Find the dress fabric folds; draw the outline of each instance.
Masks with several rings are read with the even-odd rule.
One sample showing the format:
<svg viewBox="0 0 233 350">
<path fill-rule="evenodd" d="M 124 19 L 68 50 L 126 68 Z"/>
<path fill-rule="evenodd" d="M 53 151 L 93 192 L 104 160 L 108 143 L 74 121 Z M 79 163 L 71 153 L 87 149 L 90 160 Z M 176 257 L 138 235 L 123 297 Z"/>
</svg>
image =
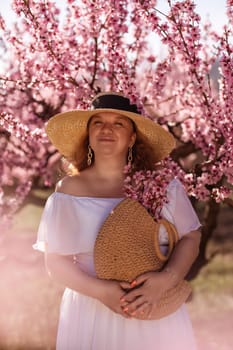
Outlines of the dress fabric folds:
<svg viewBox="0 0 233 350">
<path fill-rule="evenodd" d="M 191 322 L 184 304 L 178 310 L 170 315 L 159 320 L 147 320 L 127 319 L 113 312 L 97 300 L 81 294 L 66 287 L 62 298 L 57 338 L 57 350 L 169 350 L 196 350 Z M 38 250 L 65 255 L 76 255 L 77 267 L 91 275 L 95 276 L 95 271 L 93 259 L 93 251 L 96 237 L 103 222 L 111 211 L 123 198 L 107 198 L 79 197 L 58 192 L 54 192 L 48 199 L 45 206 L 39 227 L 37 241 L 33 247 Z M 181 237 L 187 233 L 200 227 L 200 222 L 180 182 L 174 178 L 169 185 L 167 191 L 168 203 L 165 203 L 162 209 L 162 216 L 175 225 Z M 161 231 L 160 237 L 161 251 L 166 248 L 166 233 Z"/>
</svg>

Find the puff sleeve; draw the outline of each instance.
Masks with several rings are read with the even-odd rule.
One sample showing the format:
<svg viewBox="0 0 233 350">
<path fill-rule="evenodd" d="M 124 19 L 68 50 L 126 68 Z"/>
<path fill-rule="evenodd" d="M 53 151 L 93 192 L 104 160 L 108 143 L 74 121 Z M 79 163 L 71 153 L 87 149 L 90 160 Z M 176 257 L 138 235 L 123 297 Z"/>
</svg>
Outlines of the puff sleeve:
<svg viewBox="0 0 233 350">
<path fill-rule="evenodd" d="M 41 219 L 39 226 L 36 243 L 33 247 L 38 250 L 44 252 L 45 250 L 50 253 L 57 253 L 65 255 L 92 252 L 94 247 L 96 236 L 98 233 L 99 229 L 109 213 L 121 199 L 116 199 L 110 200 L 98 198 L 84 197 L 78 197 L 58 192 L 54 192 L 47 200 Z"/>
<path fill-rule="evenodd" d="M 201 225 L 197 215 L 190 201 L 182 184 L 178 179 L 174 179 L 169 183 L 167 190 L 167 194 L 168 202 L 163 207 L 161 213 L 162 217 L 163 217 L 175 225 L 176 228 L 180 237 L 180 238 L 186 234 L 192 231 L 199 229 Z"/>
<path fill-rule="evenodd" d="M 70 253 L 74 253 L 72 247 L 76 246 L 78 238 L 77 231 L 78 225 L 75 226 L 73 223 L 73 215 L 71 206 L 67 206 L 63 199 L 58 197 L 56 191 L 48 198 L 42 214 L 37 234 L 37 240 L 33 247 L 35 249 L 44 252 L 45 250 L 50 253 L 62 253 L 66 254 Z"/>
</svg>

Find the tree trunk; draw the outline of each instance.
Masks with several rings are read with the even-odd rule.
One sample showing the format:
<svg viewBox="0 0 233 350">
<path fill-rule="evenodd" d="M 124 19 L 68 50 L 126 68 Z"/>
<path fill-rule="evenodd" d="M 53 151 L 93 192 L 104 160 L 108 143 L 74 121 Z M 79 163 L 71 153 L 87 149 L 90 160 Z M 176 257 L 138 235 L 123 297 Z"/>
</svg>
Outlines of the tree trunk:
<svg viewBox="0 0 233 350">
<path fill-rule="evenodd" d="M 203 267 L 207 264 L 209 260 L 207 257 L 207 246 L 212 236 L 214 231 L 217 226 L 218 221 L 218 217 L 220 210 L 220 204 L 215 202 L 214 200 L 210 199 L 206 204 L 204 210 L 203 218 L 202 235 L 199 254 L 190 271 L 187 277 L 189 280 L 195 278 L 201 269 Z"/>
</svg>

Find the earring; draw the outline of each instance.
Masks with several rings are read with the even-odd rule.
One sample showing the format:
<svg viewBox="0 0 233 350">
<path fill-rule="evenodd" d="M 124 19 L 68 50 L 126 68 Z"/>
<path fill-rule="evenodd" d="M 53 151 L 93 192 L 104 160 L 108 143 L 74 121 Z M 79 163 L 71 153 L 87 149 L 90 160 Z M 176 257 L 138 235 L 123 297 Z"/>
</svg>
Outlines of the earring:
<svg viewBox="0 0 233 350">
<path fill-rule="evenodd" d="M 87 165 L 90 166 L 92 162 L 92 158 L 93 156 L 92 150 L 90 146 L 91 145 L 88 145 L 88 149 L 87 160 Z"/>
<path fill-rule="evenodd" d="M 133 160 L 132 147 L 130 146 L 128 150 L 128 164 L 131 165 Z"/>
</svg>

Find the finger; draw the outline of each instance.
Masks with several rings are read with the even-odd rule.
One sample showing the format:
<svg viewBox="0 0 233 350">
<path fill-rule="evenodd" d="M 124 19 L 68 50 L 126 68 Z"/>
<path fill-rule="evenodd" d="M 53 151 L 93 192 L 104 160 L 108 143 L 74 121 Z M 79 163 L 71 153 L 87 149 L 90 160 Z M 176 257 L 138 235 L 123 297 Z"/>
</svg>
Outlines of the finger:
<svg viewBox="0 0 233 350">
<path fill-rule="evenodd" d="M 151 275 L 151 272 L 147 272 L 145 273 L 140 275 L 131 283 L 135 283 L 135 287 L 137 284 L 137 286 L 142 284 L 146 281 L 148 280 Z"/>
<path fill-rule="evenodd" d="M 120 282 L 120 285 L 122 289 L 127 289 L 125 290 L 130 289 L 132 288 L 132 287 L 130 283 L 126 282 Z"/>
<path fill-rule="evenodd" d="M 129 303 L 125 301 L 123 302 L 121 302 L 120 306 L 122 307 L 120 308 L 124 308 L 127 307 Z"/>
<path fill-rule="evenodd" d="M 149 320 L 151 319 L 151 312 L 153 305 L 147 302 L 145 302 L 145 303 L 139 306 L 134 314 L 132 314 L 130 315 L 134 318 L 140 319 Z"/>
<path fill-rule="evenodd" d="M 122 309 L 122 308 L 118 308 L 120 309 L 116 312 L 118 313 L 124 317 L 127 318 L 131 318 L 131 315 L 127 312 Z"/>
<path fill-rule="evenodd" d="M 127 304 L 123 306 L 121 306 L 122 311 L 121 309 L 121 312 L 125 315 L 123 316 L 127 316 L 127 318 L 131 318 L 131 316 L 129 312 L 128 304 Z"/>
<path fill-rule="evenodd" d="M 130 291 L 125 294 L 120 300 L 121 303 L 128 302 L 126 303 L 131 303 L 135 299 L 141 296 L 142 293 L 141 292 L 139 289 L 134 289 Z"/>
<path fill-rule="evenodd" d="M 144 318 L 150 318 L 148 317 L 150 313 L 152 308 L 151 304 L 150 304 L 147 302 L 144 303 L 138 306 L 137 310 L 136 311 L 136 316 Z"/>
<path fill-rule="evenodd" d="M 120 284 L 121 288 L 125 290 L 129 290 L 135 287 L 136 285 L 137 287 L 137 280 L 133 280 L 133 281 L 129 283 L 130 282 L 126 282 L 124 281 L 120 282 Z"/>
<path fill-rule="evenodd" d="M 123 310 L 127 310 L 128 313 L 132 315 L 133 314 L 136 312 L 137 312 L 137 310 L 141 305 L 145 303 L 145 298 L 141 296 L 142 297 L 139 297 L 132 302 L 127 305 Z"/>
</svg>

